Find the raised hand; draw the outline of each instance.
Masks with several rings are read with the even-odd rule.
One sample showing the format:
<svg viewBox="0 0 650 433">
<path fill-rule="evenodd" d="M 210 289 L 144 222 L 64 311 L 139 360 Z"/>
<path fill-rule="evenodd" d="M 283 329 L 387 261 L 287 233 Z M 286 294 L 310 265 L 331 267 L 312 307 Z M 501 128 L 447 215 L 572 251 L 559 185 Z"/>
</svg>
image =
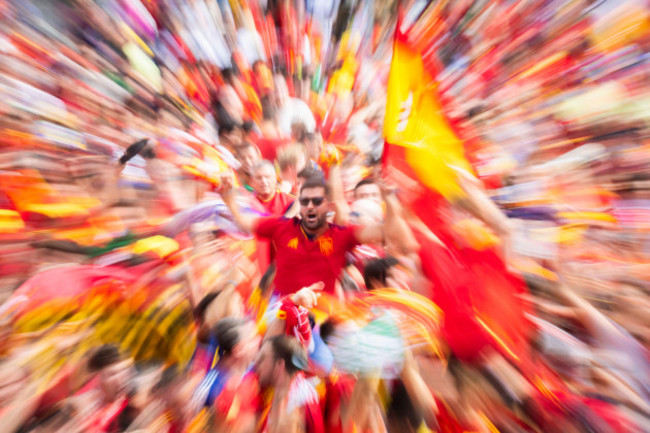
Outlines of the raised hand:
<svg viewBox="0 0 650 433">
<path fill-rule="evenodd" d="M 325 286 L 323 282 L 318 282 L 308 286 L 304 287 L 297 292 L 291 296 L 291 299 L 296 305 L 301 306 L 307 309 L 311 309 L 316 305 L 321 294 L 320 291 L 322 291 Z"/>
</svg>

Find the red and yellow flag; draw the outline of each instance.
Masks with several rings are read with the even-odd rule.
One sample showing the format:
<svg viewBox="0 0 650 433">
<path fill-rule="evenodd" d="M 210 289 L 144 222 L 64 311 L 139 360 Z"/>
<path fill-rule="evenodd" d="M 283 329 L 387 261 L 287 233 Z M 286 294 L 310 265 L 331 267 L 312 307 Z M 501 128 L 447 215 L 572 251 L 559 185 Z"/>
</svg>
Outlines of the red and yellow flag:
<svg viewBox="0 0 650 433">
<path fill-rule="evenodd" d="M 456 180 L 455 167 L 472 172 L 472 168 L 465 157 L 463 145 L 446 120 L 437 96 L 437 83 L 431 73 L 425 69 L 420 50 L 397 30 L 392 61 L 387 90 L 387 102 L 384 126 L 384 135 L 386 140 L 385 161 L 412 175 L 425 186 L 440 193 L 446 198 L 452 200 L 460 197 L 463 193 Z"/>
<path fill-rule="evenodd" d="M 433 47 L 428 46 L 410 30 L 424 27 L 418 22 L 406 31 L 398 24 L 395 37 L 393 56 L 387 90 L 387 104 L 384 128 L 385 144 L 383 159 L 386 174 L 403 192 L 403 202 L 445 245 L 435 244 L 416 231 L 421 243 L 422 270 L 433 283 L 433 301 L 445 312 L 442 333 L 453 352 L 460 358 L 468 360 L 477 359 L 486 348 L 492 347 L 514 360 L 520 359 L 520 349 L 525 350 L 527 335 L 523 306 L 518 296 L 526 287 L 521 279 L 509 273 L 493 246 L 479 246 L 474 242 L 461 246 L 451 227 L 459 222 L 452 221 L 447 215 L 448 202 L 454 202 L 466 196 L 458 177 L 460 172 L 474 173 L 465 155 L 464 145 L 445 117 L 439 98 L 432 54 Z M 468 240 L 479 225 L 460 225 L 463 239 Z M 426 11 L 420 18 L 435 23 L 435 11 Z"/>
</svg>

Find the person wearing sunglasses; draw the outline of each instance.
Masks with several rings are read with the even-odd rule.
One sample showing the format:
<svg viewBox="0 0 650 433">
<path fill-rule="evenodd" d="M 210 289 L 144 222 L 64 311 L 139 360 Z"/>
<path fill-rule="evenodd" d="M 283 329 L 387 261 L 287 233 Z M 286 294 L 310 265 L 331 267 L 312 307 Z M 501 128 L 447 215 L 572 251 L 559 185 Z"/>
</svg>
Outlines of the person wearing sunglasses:
<svg viewBox="0 0 650 433">
<path fill-rule="evenodd" d="M 294 218 L 276 217 L 259 218 L 240 213 L 233 193 L 231 176 L 223 176 L 221 194 L 230 210 L 237 225 L 245 232 L 252 233 L 261 238 L 270 240 L 276 247 L 276 261 L 277 271 L 274 282 L 276 295 L 283 296 L 293 294 L 302 288 L 321 281 L 325 284 L 323 292 L 332 294 L 336 292 L 336 283 L 346 262 L 345 254 L 360 244 L 383 242 L 386 238 L 397 239 L 407 248 L 416 248 L 415 240 L 401 214 L 397 198 L 384 188 L 383 192 L 386 203 L 386 216 L 383 224 L 364 226 L 339 226 L 328 222 L 328 213 L 334 210 L 334 204 L 329 198 L 329 188 L 322 178 L 308 179 L 301 187 L 298 200 L 300 205 L 299 216 Z"/>
</svg>

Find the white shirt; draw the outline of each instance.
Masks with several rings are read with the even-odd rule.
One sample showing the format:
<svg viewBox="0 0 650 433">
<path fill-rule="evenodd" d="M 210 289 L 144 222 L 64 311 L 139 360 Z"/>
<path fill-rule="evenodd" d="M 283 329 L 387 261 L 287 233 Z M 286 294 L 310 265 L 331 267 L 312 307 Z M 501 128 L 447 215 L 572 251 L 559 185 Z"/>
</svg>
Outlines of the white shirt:
<svg viewBox="0 0 650 433">
<path fill-rule="evenodd" d="M 307 129 L 308 132 L 314 132 L 316 127 L 316 122 L 314 116 L 309 107 L 305 102 L 297 98 L 289 98 L 287 102 L 280 110 L 278 117 L 278 121 L 281 132 L 287 135 L 291 135 L 291 125 L 297 123 L 303 123 Z"/>
</svg>

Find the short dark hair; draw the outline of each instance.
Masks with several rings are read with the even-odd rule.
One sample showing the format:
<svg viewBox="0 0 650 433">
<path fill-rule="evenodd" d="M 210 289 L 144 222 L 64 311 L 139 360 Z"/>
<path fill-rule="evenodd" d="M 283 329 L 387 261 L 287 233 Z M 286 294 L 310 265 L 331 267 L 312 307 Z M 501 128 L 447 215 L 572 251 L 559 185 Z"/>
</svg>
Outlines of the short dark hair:
<svg viewBox="0 0 650 433">
<path fill-rule="evenodd" d="M 178 382 L 181 378 L 181 372 L 179 368 L 176 364 L 172 364 L 164 369 L 157 383 L 153 387 L 152 391 L 156 393 L 165 391 L 171 386 Z"/>
<path fill-rule="evenodd" d="M 121 360 L 121 356 L 117 347 L 113 345 L 108 344 L 98 347 L 88 360 L 88 370 L 93 373 L 97 372 L 118 362 Z"/>
<path fill-rule="evenodd" d="M 198 322 L 203 322 L 205 314 L 205 312 L 214 300 L 219 296 L 221 292 L 217 291 L 215 292 L 211 292 L 205 295 L 197 305 L 194 309 L 194 314 L 195 320 L 200 321 Z"/>
<path fill-rule="evenodd" d="M 224 121 L 221 122 L 219 122 L 218 135 L 220 136 L 231 133 L 239 126 L 234 122 Z"/>
<path fill-rule="evenodd" d="M 327 344 L 329 340 L 330 336 L 334 334 L 339 323 L 339 321 L 333 317 L 330 317 L 324 322 L 320 326 L 319 331 L 321 339 Z"/>
<path fill-rule="evenodd" d="M 224 82 L 232 85 L 237 74 L 236 73 L 236 69 L 234 68 L 224 68 L 221 72 L 221 76 Z"/>
<path fill-rule="evenodd" d="M 323 178 L 313 176 L 307 179 L 302 185 L 300 191 L 301 192 L 306 189 L 315 188 L 323 188 L 325 192 L 325 195 L 329 197 L 330 193 L 329 187 Z"/>
<path fill-rule="evenodd" d="M 277 114 L 277 108 L 272 100 L 269 96 L 263 96 L 260 101 L 262 110 L 263 120 L 271 120 L 275 118 Z"/>
<path fill-rule="evenodd" d="M 284 335 L 280 335 L 268 339 L 267 342 L 272 346 L 273 355 L 275 360 L 283 360 L 285 365 L 285 369 L 288 374 L 292 375 L 300 371 L 307 369 L 308 359 L 306 351 L 300 342 L 295 338 Z"/>
<path fill-rule="evenodd" d="M 359 188 L 365 185 L 377 184 L 373 178 L 367 177 L 358 182 L 355 187 L 354 190 L 355 191 Z"/>
<path fill-rule="evenodd" d="M 302 143 L 303 142 L 307 141 L 311 141 L 315 140 L 318 134 L 321 134 L 317 131 L 313 131 L 315 132 L 305 132 L 301 138 Z"/>
<path fill-rule="evenodd" d="M 396 258 L 388 256 L 389 257 L 372 259 L 367 262 L 364 267 L 363 274 L 364 282 L 368 290 L 372 290 L 372 280 L 379 281 L 381 284 L 386 285 L 388 272 L 391 268 L 399 263 Z"/>
<path fill-rule="evenodd" d="M 254 124 L 252 121 L 246 121 L 242 123 L 242 128 L 245 133 L 249 133 L 249 132 L 253 131 L 255 125 Z"/>
<path fill-rule="evenodd" d="M 246 322 L 242 319 L 232 317 L 228 317 L 220 320 L 213 328 L 213 334 L 218 342 L 220 354 L 225 355 L 231 354 L 234 348 L 242 339 L 242 328 Z"/>
<path fill-rule="evenodd" d="M 299 177 L 307 180 L 312 178 L 313 177 L 319 178 L 320 180 L 324 181 L 324 177 L 323 173 L 310 164 L 309 164 L 299 172 L 297 173 L 297 177 Z"/>
</svg>

